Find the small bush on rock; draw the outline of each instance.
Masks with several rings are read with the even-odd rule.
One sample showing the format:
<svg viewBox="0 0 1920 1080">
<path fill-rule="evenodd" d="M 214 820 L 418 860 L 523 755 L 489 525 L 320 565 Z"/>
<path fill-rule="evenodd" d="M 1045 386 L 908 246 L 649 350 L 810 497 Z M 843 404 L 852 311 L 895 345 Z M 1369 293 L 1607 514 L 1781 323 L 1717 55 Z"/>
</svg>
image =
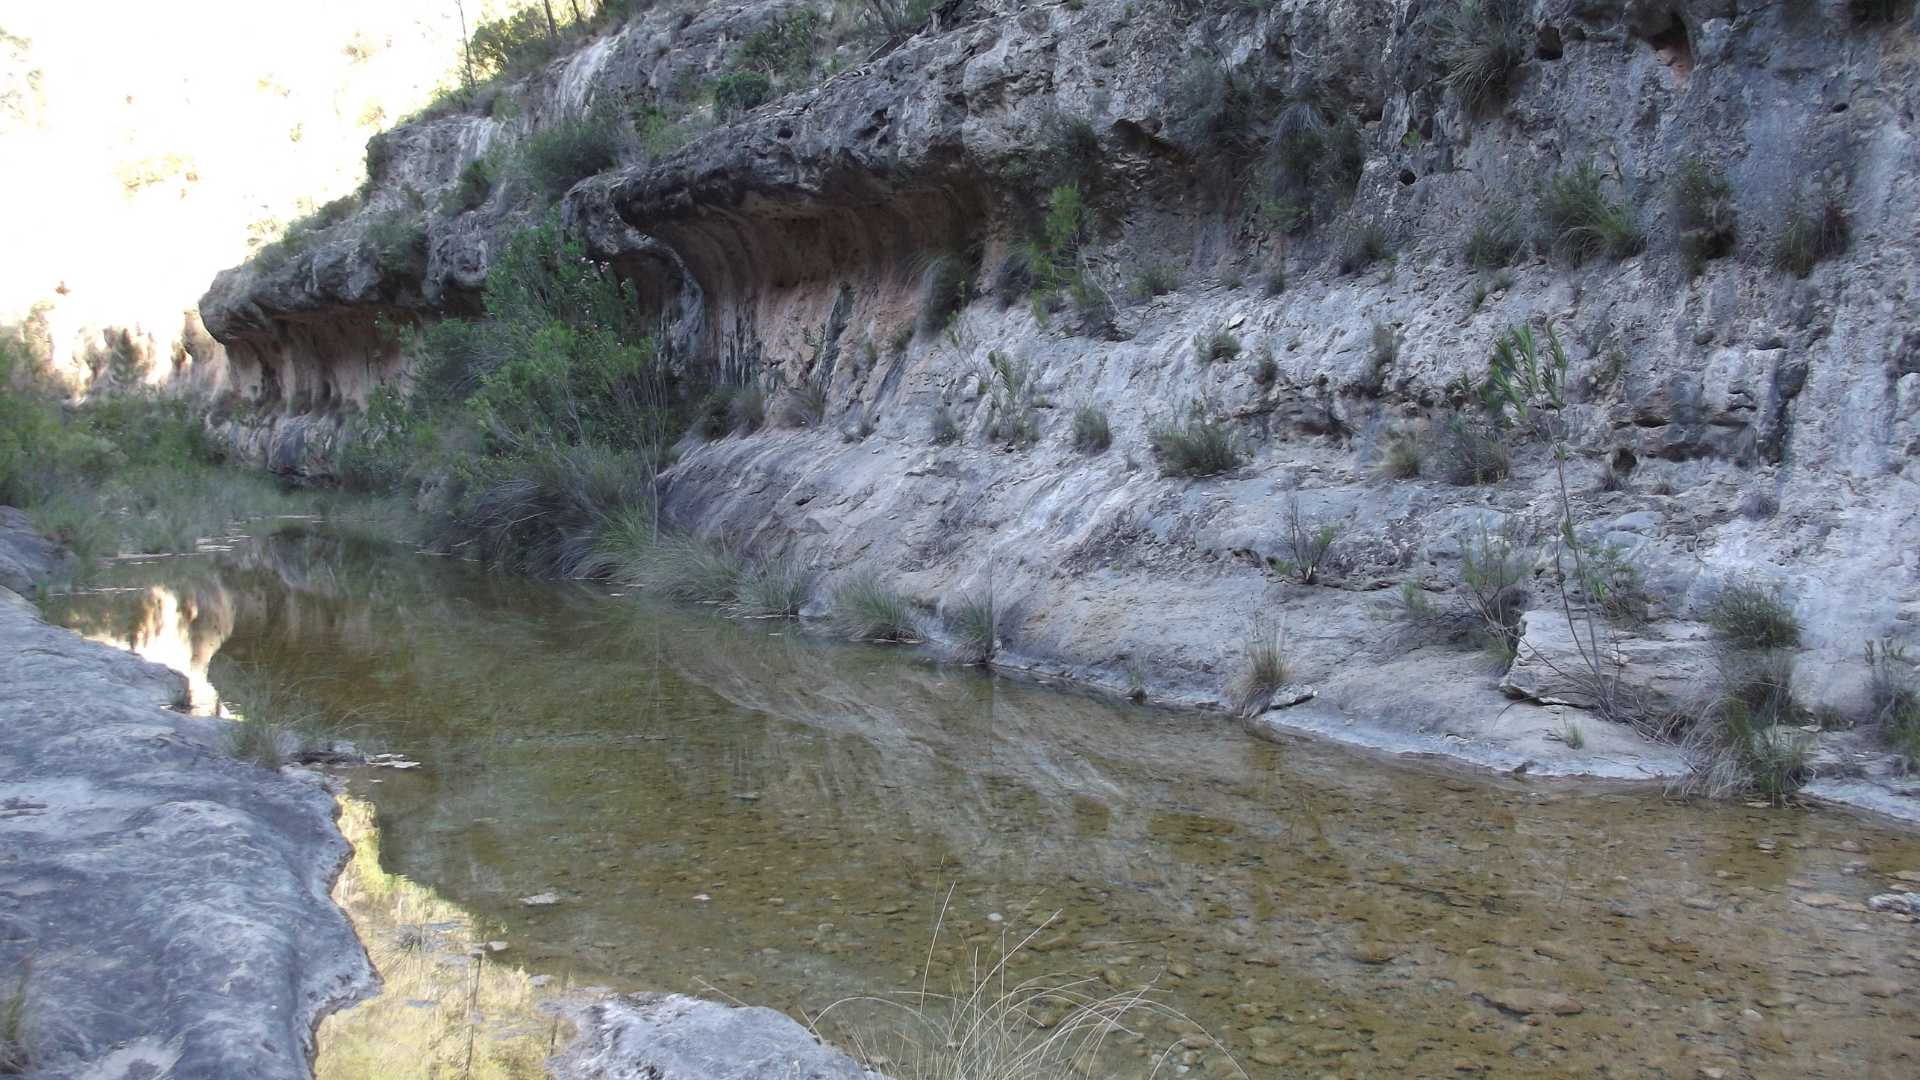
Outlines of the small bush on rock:
<svg viewBox="0 0 1920 1080">
<path fill-rule="evenodd" d="M 1366 222 L 1351 229 L 1342 241 L 1338 261 L 1339 272 L 1343 274 L 1354 274 L 1384 260 L 1390 260 L 1392 255 L 1390 243 L 1385 231 L 1377 222 Z"/>
<path fill-rule="evenodd" d="M 990 660 L 995 650 L 998 637 L 998 613 L 991 591 L 983 596 L 969 596 L 948 607 L 943 616 L 943 624 L 954 638 L 962 657 L 969 663 L 983 664 Z"/>
<path fill-rule="evenodd" d="M 1233 333 L 1223 326 L 1209 332 L 1196 335 L 1193 342 L 1196 359 L 1203 363 L 1230 360 L 1238 356 L 1242 349 L 1241 343 Z"/>
<path fill-rule="evenodd" d="M 1707 602 L 1701 617 L 1721 640 L 1736 648 L 1759 650 L 1796 648 L 1801 642 L 1801 626 L 1780 589 L 1748 581 L 1734 580 L 1721 585 Z"/>
<path fill-rule="evenodd" d="M 1103 452 L 1111 446 L 1111 433 L 1108 418 L 1105 411 L 1094 405 L 1083 405 L 1076 410 L 1073 418 L 1072 443 L 1074 449 L 1082 453 L 1095 454 Z"/>
<path fill-rule="evenodd" d="M 723 75 L 714 81 L 711 92 L 716 114 L 730 118 L 746 113 L 772 99 L 772 84 L 768 77 L 758 72 L 746 71 Z"/>
<path fill-rule="evenodd" d="M 1806 277 L 1818 263 L 1843 253 L 1850 243 L 1850 226 L 1843 208 L 1837 200 L 1828 197 L 1817 209 L 1810 209 L 1801 201 L 1796 201 L 1789 209 L 1785 223 L 1776 241 L 1774 258 L 1775 266 L 1798 277 Z"/>
<path fill-rule="evenodd" d="M 1245 461 L 1232 428 L 1227 423 L 1210 420 L 1197 412 L 1185 421 L 1163 424 L 1152 429 L 1149 434 L 1150 447 L 1159 458 L 1164 474 L 1193 477 L 1213 476 L 1237 468 Z"/>
<path fill-rule="evenodd" d="M 1517 258 L 1525 245 L 1525 228 L 1520 210 L 1509 202 L 1496 202 L 1483 211 L 1473 228 L 1463 249 L 1463 255 L 1468 265 L 1476 269 L 1495 270 L 1508 266 Z"/>
<path fill-rule="evenodd" d="M 1284 632 L 1279 626 L 1257 620 L 1249 629 L 1243 644 L 1240 671 L 1232 688 L 1232 703 L 1239 716 L 1250 717 L 1265 711 L 1272 702 L 1273 694 L 1287 684 L 1290 678 L 1290 667 L 1287 661 Z"/>
<path fill-rule="evenodd" d="M 1526 60 L 1532 34 L 1525 6 L 1516 0 L 1458 0 L 1439 9 L 1434 21 L 1436 48 L 1445 83 L 1455 91 L 1470 112 L 1490 111 L 1506 99 L 1519 68 Z"/>
<path fill-rule="evenodd" d="M 1381 458 L 1380 469 L 1383 474 L 1392 479 L 1410 479 L 1418 477 L 1422 470 L 1424 454 L 1420 439 L 1417 433 L 1407 430 L 1394 430 L 1387 433 Z"/>
<path fill-rule="evenodd" d="M 1435 448 L 1445 479 L 1451 483 L 1463 486 L 1497 483 L 1507 477 L 1511 468 L 1511 454 L 1502 433 L 1487 421 L 1455 413 L 1443 422 Z"/>
<path fill-rule="evenodd" d="M 917 321 L 921 333 L 930 335 L 943 331 L 973 297 L 974 263 L 961 254 L 950 252 L 933 256 L 923 274 L 922 301 Z"/>
<path fill-rule="evenodd" d="M 1638 253 L 1645 244 L 1631 207 L 1607 196 L 1600 172 L 1590 164 L 1582 164 L 1552 178 L 1540 199 L 1539 212 L 1549 248 L 1576 265 L 1598 257 L 1619 259 Z"/>
<path fill-rule="evenodd" d="M 1674 198 L 1677 223 L 1681 231 L 1678 240 L 1690 274 L 1699 275 L 1707 261 L 1724 257 L 1733 252 L 1736 235 L 1736 217 L 1730 185 L 1724 175 L 1714 170 L 1703 159 L 1693 158 L 1683 164 L 1674 181 Z"/>
<path fill-rule="evenodd" d="M 959 428 L 948 406 L 943 402 L 934 410 L 930 422 L 929 439 L 935 445 L 947 445 L 957 442 L 960 436 Z"/>
<path fill-rule="evenodd" d="M 618 132 L 614 125 L 602 116 L 594 116 L 562 120 L 532 135 L 522 144 L 520 161 L 528 178 L 536 189 L 549 200 L 557 199 L 580 180 L 611 168 L 618 158 Z"/>
</svg>

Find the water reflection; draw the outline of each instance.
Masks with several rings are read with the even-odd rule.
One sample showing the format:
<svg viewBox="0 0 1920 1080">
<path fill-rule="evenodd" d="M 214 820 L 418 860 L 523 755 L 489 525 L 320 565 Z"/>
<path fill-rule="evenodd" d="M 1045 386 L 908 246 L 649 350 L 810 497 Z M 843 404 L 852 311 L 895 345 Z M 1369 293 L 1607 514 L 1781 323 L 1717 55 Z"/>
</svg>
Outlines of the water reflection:
<svg viewBox="0 0 1920 1080">
<path fill-rule="evenodd" d="M 417 773 L 354 776 L 354 794 L 380 808 L 385 869 L 421 882 L 482 920 L 529 969 L 632 988 L 721 993 L 811 1016 L 837 997 L 917 986 L 944 898 L 954 897 L 930 957 L 936 986 L 1044 922 L 1011 975 L 1088 974 L 1117 987 L 1150 983 L 1222 1039 L 1254 1074 L 1491 1074 L 1913 1076 L 1920 1019 L 1912 996 L 1887 991 L 1920 980 L 1910 927 L 1856 909 L 1893 872 L 1920 870 L 1920 842 L 1840 815 L 1669 805 L 1650 792 L 1452 776 L 1309 743 L 1280 746 L 1248 739 L 1215 718 L 1163 714 L 926 665 L 904 654 L 811 641 L 785 624 L 739 624 L 570 589 L 486 577 L 456 563 L 377 551 L 317 536 L 280 536 L 199 563 L 231 596 L 222 656 L 298 679 L 305 695 L 427 766 Z M 133 594 L 111 593 L 77 602 L 82 623 Z M 1218 1054 L 1196 1047 L 1191 1063 L 1217 1068 Z"/>
</svg>

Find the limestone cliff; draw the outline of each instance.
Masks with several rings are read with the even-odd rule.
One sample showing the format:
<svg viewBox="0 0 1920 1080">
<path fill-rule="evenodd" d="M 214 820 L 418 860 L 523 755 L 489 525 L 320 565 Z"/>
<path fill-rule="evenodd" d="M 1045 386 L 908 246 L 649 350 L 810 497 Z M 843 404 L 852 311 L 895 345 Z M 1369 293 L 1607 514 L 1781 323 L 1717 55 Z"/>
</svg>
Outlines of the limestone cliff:
<svg viewBox="0 0 1920 1080">
<path fill-rule="evenodd" d="M 1004 661 L 1173 700 L 1220 701 L 1249 622 L 1284 622 L 1297 678 L 1319 691 L 1287 724 L 1410 747 L 1482 745 L 1486 761 L 1548 757 L 1558 714 L 1508 705 L 1482 660 L 1447 645 L 1399 641 L 1374 610 L 1393 585 L 1453 586 L 1464 533 L 1514 520 L 1551 531 L 1559 488 L 1543 442 L 1522 443 L 1504 482 L 1479 487 L 1382 476 L 1395 433 L 1435 426 L 1509 325 L 1553 323 L 1571 355 L 1572 498 L 1583 533 L 1631 553 L 1656 601 L 1653 621 L 1616 632 L 1626 679 L 1659 692 L 1702 664 L 1698 604 L 1730 574 L 1783 582 L 1809 632 L 1798 685 L 1811 702 L 1857 713 L 1865 692 L 1864 640 L 1913 637 L 1920 614 L 1920 492 L 1906 469 L 1920 454 L 1920 330 L 1916 330 L 1916 40 L 1909 12 L 1874 4 L 1539 0 L 1514 6 L 1519 64 L 1500 94 L 1466 95 L 1438 61 L 1441 4 L 1386 0 L 1028 5 L 990 0 L 944 7 L 925 31 L 659 156 L 644 155 L 573 186 L 561 204 L 569 227 L 636 284 L 687 361 L 828 389 L 828 422 L 691 444 L 662 479 L 666 513 L 697 531 L 795 555 L 831 574 L 874 571 L 935 605 L 987 589 L 1012 610 Z M 200 305 L 246 396 L 222 412 L 234 442 L 281 469 L 321 473 L 354 402 L 407 367 L 393 323 L 469 313 L 501 239 L 536 212 L 526 190 L 500 183 L 476 209 L 431 211 L 418 259 L 381 259 L 367 235 L 379 214 L 451 192 L 468 161 L 598 106 L 637 107 L 723 65 L 742 35 L 791 6 L 774 2 L 649 11 L 512 89 L 516 110 L 428 119 L 379 136 L 364 211 L 288 262 L 224 272 Z M 1637 221 L 1645 242 L 1582 261 L 1536 241 L 1499 271 L 1466 266 L 1463 245 L 1504 204 L 1531 222 L 1543 187 L 1585 165 Z M 1041 225 L 1044 191 L 1065 169 L 1084 186 L 1094 228 L 1079 257 L 1085 302 L 1056 312 L 993 298 L 993 278 Z M 1160 475 L 1148 431 L 1197 404 L 1230 420 L 1252 451 L 1244 468 L 1209 480 Z M 1013 450 L 987 440 L 989 352 L 1030 365 L 1038 442 Z M 1271 130 L 1312 129 L 1320 157 L 1293 165 L 1310 183 L 1270 175 L 1212 107 L 1224 98 Z M 963 252 L 981 293 L 945 328 L 915 329 L 930 257 Z M 1800 275 L 1777 265 L 1783 231 L 1808 212 L 1845 228 L 1845 249 Z M 1301 518 L 1345 527 L 1311 586 L 1281 575 L 1295 505 Z M 1695 160 L 1725 182 L 1708 224 L 1684 219 L 1675 188 Z M 1072 412 L 1084 404 L 1107 412 L 1113 448 L 1090 456 L 1071 447 Z M 1161 262 L 1178 271 L 1171 293 L 1128 297 L 1137 270 Z M 1195 338 L 1226 329 L 1239 353 L 1211 359 Z M 951 446 L 928 438 L 942 406 L 963 432 Z M 1552 620 L 1538 592 L 1528 633 Z M 1512 693 L 1558 697 L 1515 675 Z M 1631 762 L 1631 739 L 1600 753 Z"/>
</svg>

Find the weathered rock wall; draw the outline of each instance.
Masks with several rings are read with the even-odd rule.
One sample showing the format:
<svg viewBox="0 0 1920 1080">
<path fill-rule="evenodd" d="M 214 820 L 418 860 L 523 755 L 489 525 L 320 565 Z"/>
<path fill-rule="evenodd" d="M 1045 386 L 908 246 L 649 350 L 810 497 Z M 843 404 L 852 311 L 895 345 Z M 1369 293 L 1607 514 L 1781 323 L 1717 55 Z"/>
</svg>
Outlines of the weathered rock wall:
<svg viewBox="0 0 1920 1080">
<path fill-rule="evenodd" d="M 1451 646 L 1408 643 L 1373 616 L 1382 589 L 1410 579 L 1443 594 L 1457 579 L 1462 532 L 1513 520 L 1550 530 L 1559 482 L 1543 444 L 1521 444 L 1510 479 L 1484 488 L 1380 475 L 1388 433 L 1431 425 L 1508 325 L 1552 321 L 1570 348 L 1575 395 L 1566 411 L 1575 511 L 1586 532 L 1630 550 L 1660 602 L 1626 659 L 1629 678 L 1656 682 L 1660 642 L 1696 640 L 1699 603 L 1730 574 L 1783 582 L 1809 632 L 1800 686 L 1810 701 L 1857 712 L 1864 694 L 1863 639 L 1913 636 L 1920 616 L 1920 494 L 1907 467 L 1920 452 L 1920 339 L 1912 325 L 1916 285 L 1915 37 L 1911 23 L 1857 25 L 1840 5 L 1594 2 L 1530 4 L 1531 46 L 1503 109 L 1474 116 L 1438 78 L 1428 6 L 1391 0 L 1216 8 L 1092 1 L 1080 7 L 979 4 L 902 46 L 762 108 L 674 153 L 583 181 L 563 202 L 568 224 L 665 311 L 688 356 L 829 385 L 829 422 L 691 445 L 664 479 L 666 511 L 688 527 L 844 574 L 875 572 L 934 605 L 989 588 L 1008 610 L 1007 661 L 1180 700 L 1220 701 L 1250 622 L 1284 622 L 1297 678 L 1317 686 L 1315 729 L 1439 738 L 1462 729 L 1530 755 L 1549 721 L 1515 721 L 1482 664 Z M 201 307 L 227 349 L 314 371 L 342 357 L 306 357 L 297 327 L 358 319 L 382 305 L 420 317 L 470 310 L 491 249 L 523 212 L 505 190 L 479 212 L 430 220 L 430 256 L 421 279 L 362 286 L 370 256 L 342 241 L 271 272 L 245 267 L 223 275 Z M 1085 117 L 1099 145 L 1089 193 L 1099 228 L 1082 261 L 1089 279 L 1121 302 L 1108 328 L 979 298 L 946 329 L 891 344 L 917 313 L 925 260 L 944 249 L 980 251 L 983 287 L 1005 253 L 1032 234 L 1056 115 Z M 1365 158 L 1350 199 L 1321 192 L 1305 235 L 1266 230 L 1236 181 L 1253 168 L 1208 142 L 1182 141 L 1185 75 L 1214 56 L 1280 90 L 1262 109 L 1312 100 L 1324 121 L 1352 123 Z M 532 81 L 519 119 L 485 137 L 512 138 L 601 96 L 655 92 L 687 70 L 714 70 L 743 28 L 778 6 L 713 6 L 684 27 L 655 12 Z M 1528 210 L 1549 176 L 1590 162 L 1632 207 L 1648 239 L 1641 254 L 1579 265 L 1526 253 L 1499 275 L 1463 266 L 1461 244 L 1483 209 L 1504 201 Z M 1146 436 L 1196 403 L 1234 420 L 1252 456 L 1239 472 L 1200 482 L 1158 475 Z M 1689 275 L 1671 192 L 1683 162 L 1698 156 L 1726 174 L 1739 218 L 1736 250 Z M 989 445 L 982 376 L 991 352 L 1029 363 L 1040 393 L 1038 445 L 1014 452 Z M 452 117 L 388 135 L 390 176 L 444 184 L 494 121 Z M 1771 251 L 1791 207 L 1832 199 L 1845 210 L 1852 244 L 1803 279 L 1774 268 Z M 1277 576 L 1296 501 L 1302 517 L 1344 525 L 1330 568 L 1310 587 Z M 1071 411 L 1084 403 L 1108 413 L 1115 445 L 1092 457 L 1070 448 Z M 1147 259 L 1173 262 L 1183 282 L 1171 295 L 1126 303 L 1128 272 Z M 1341 246 L 1365 222 L 1384 231 L 1393 259 L 1343 274 Z M 1194 335 L 1230 327 L 1245 351 L 1225 363 L 1196 356 Z M 934 446 L 927 425 L 943 404 L 961 424 L 957 445 Z M 263 447 L 303 419 L 270 410 Z M 1260 288 L 1269 270 L 1284 272 L 1284 292 Z M 1596 482 L 1610 464 L 1622 489 Z"/>
</svg>

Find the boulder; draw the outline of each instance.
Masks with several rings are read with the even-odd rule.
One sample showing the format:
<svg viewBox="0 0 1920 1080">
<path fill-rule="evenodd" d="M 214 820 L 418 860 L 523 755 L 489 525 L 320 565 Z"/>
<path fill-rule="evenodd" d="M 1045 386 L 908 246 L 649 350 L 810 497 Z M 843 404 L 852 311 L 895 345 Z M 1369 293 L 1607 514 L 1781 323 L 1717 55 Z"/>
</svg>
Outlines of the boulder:
<svg viewBox="0 0 1920 1080">
<path fill-rule="evenodd" d="M 1595 704 L 1597 679 L 1612 680 L 1638 715 L 1656 716 L 1697 708 L 1714 683 L 1718 672 L 1715 648 L 1704 628 L 1693 624 L 1665 624 L 1636 629 L 1631 635 L 1603 621 L 1593 624 L 1599 635 L 1599 673 L 1591 662 L 1590 627 L 1583 621 L 1578 627 L 1578 640 L 1563 611 L 1533 608 L 1524 615 L 1517 656 L 1499 685 L 1511 697 L 1591 709 Z"/>
<path fill-rule="evenodd" d="M 737 1007 L 677 994 L 631 994 L 606 997 L 561 1009 L 577 1027 L 577 1037 L 564 1052 L 548 1061 L 549 1072 L 559 1080 L 887 1080 L 840 1051 L 820 1044 L 809 1030 L 780 1012 L 764 1007 Z"/>
</svg>

